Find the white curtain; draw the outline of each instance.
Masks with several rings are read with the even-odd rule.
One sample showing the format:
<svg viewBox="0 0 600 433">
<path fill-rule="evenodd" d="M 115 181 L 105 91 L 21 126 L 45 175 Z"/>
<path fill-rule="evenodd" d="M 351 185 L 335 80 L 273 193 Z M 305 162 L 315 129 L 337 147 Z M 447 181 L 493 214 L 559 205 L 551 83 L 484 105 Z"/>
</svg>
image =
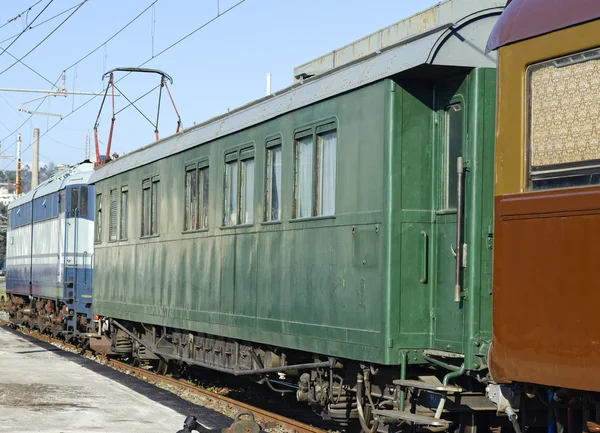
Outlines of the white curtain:
<svg viewBox="0 0 600 433">
<path fill-rule="evenodd" d="M 227 171 L 226 175 L 227 179 L 227 185 L 226 206 L 227 212 L 226 225 L 233 225 L 237 224 L 238 200 L 238 164 L 236 160 L 227 164 Z"/>
<path fill-rule="evenodd" d="M 313 163 L 314 145 L 312 137 L 307 137 L 297 141 L 297 189 L 297 218 L 304 218 L 313 216 L 313 202 L 312 198 L 313 194 Z"/>
<path fill-rule="evenodd" d="M 242 194 L 243 193 L 242 199 L 243 207 L 243 219 L 242 223 L 249 224 L 253 222 L 253 217 L 254 177 L 254 159 L 248 159 L 243 161 L 242 160 L 244 171 L 243 169 L 244 175 L 243 181 L 244 183 Z"/>
<path fill-rule="evenodd" d="M 321 143 L 321 198 L 321 215 L 334 215 L 335 211 L 336 165 L 336 147 L 337 137 L 336 130 L 319 136 Z"/>
<path fill-rule="evenodd" d="M 202 207 L 200 216 L 201 220 L 200 228 L 208 228 L 208 209 L 209 187 L 209 168 L 205 168 L 200 170 L 201 176 L 198 178 L 201 183 L 198 188 L 202 188 Z"/>
<path fill-rule="evenodd" d="M 272 155 L 271 164 L 272 164 L 271 183 L 271 213 L 270 220 L 280 220 L 281 187 L 281 166 L 282 162 L 281 147 L 277 147 L 271 150 Z"/>
</svg>

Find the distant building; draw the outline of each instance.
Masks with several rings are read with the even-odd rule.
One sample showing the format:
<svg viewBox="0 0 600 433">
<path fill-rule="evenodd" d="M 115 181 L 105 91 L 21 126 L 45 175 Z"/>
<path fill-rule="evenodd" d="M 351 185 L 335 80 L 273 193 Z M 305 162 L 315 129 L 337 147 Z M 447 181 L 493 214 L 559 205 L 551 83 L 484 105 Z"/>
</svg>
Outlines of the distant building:
<svg viewBox="0 0 600 433">
<path fill-rule="evenodd" d="M 6 206 L 16 198 L 16 195 L 12 193 L 5 193 L 7 194 L 0 193 L 0 203 Z"/>
</svg>

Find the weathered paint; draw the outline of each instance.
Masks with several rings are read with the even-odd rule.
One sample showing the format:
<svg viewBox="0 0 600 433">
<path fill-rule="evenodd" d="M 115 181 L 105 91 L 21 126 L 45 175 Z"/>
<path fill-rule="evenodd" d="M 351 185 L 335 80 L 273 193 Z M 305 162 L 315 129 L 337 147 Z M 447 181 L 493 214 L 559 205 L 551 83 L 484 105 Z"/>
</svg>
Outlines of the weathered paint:
<svg viewBox="0 0 600 433">
<path fill-rule="evenodd" d="M 508 3 L 504 12 L 491 33 L 487 46 L 487 50 L 494 50 L 502 46 L 538 36 L 600 18 L 600 2 L 592 0 L 515 0 Z"/>
<path fill-rule="evenodd" d="M 493 377 L 497 382 L 520 381 L 577 389 L 600 390 L 597 359 L 600 334 L 594 320 L 594 308 L 599 301 L 597 280 L 593 271 L 597 265 L 594 259 L 600 225 L 598 210 L 598 187 L 567 188 L 541 192 L 526 191 L 527 177 L 525 170 L 526 91 L 525 74 L 527 65 L 600 46 L 600 21 L 594 21 L 502 47 L 499 51 L 499 101 L 496 147 L 493 337 L 490 366 Z"/>
<path fill-rule="evenodd" d="M 438 348 L 432 310 L 450 308 L 478 311 L 473 324 L 461 322 L 476 314 L 459 312 L 452 319 L 462 323 L 450 338 L 459 343 L 450 349 L 461 352 L 475 340 L 489 336 L 489 297 L 476 295 L 482 286 L 488 291 L 490 275 L 480 271 L 491 252 L 476 247 L 484 241 L 491 216 L 491 202 L 483 197 L 491 194 L 495 75 L 493 70 L 476 70 L 469 74 L 456 72 L 469 95 L 464 103 L 485 109 L 467 112 L 466 131 L 478 140 L 464 140 L 465 151 L 471 156 L 472 178 L 468 181 L 467 222 L 475 227 L 465 236 L 471 247 L 465 278 L 468 282 L 464 304 L 460 306 L 437 297 L 437 250 L 450 251 L 450 244 L 441 246 L 436 237 L 440 191 L 438 174 L 444 150 L 435 118 L 444 100 L 435 96 L 442 87 L 449 96 L 455 93 L 443 70 L 431 66 L 428 79 L 385 80 L 290 113 L 143 166 L 97 181 L 96 190 L 106 201 L 111 189 L 129 186 L 128 240 L 107 243 L 106 235 L 96 247 L 94 293 L 96 314 L 277 345 L 306 351 L 387 364 L 399 364 L 400 349 Z M 296 221 L 292 219 L 293 133 L 301 127 L 335 119 L 338 126 L 335 217 Z M 255 146 L 254 224 L 240 227 L 222 227 L 224 154 L 243 143 Z M 209 229 L 192 233 L 183 233 L 185 163 L 205 157 L 210 158 Z M 282 221 L 263 224 L 265 141 L 279 133 L 283 142 Z M 143 178 L 160 177 L 160 236 L 140 238 L 141 190 Z M 423 283 L 423 253 L 427 253 L 427 279 Z M 425 252 L 422 232 L 426 232 L 429 243 Z M 106 212 L 102 225 L 108 228 Z"/>
<path fill-rule="evenodd" d="M 438 32 L 443 29 L 454 26 L 453 31 L 457 31 L 458 23 L 467 17 L 487 11 L 494 11 L 496 15 L 502 10 L 505 4 L 505 0 L 445 0 L 423 11 L 406 18 L 325 55 L 294 68 L 294 78 L 298 80 L 306 76 L 322 74 L 332 69 L 340 67 L 374 54 L 417 37 L 421 37 L 431 32 Z M 479 44 L 483 47 L 490 31 L 491 25 L 483 38 L 469 38 L 471 44 Z M 462 53 L 455 50 L 454 55 L 460 55 L 469 51 L 469 44 L 462 44 Z M 499 17 L 495 16 L 494 22 Z"/>
<path fill-rule="evenodd" d="M 526 101 L 525 71 L 528 65 L 559 57 L 565 54 L 582 51 L 600 46 L 600 20 L 563 30 L 503 47 L 499 49 L 498 74 L 499 79 L 496 139 L 496 155 L 495 196 L 523 192 L 525 188 L 525 153 L 524 149 L 526 125 L 525 107 Z"/>
</svg>

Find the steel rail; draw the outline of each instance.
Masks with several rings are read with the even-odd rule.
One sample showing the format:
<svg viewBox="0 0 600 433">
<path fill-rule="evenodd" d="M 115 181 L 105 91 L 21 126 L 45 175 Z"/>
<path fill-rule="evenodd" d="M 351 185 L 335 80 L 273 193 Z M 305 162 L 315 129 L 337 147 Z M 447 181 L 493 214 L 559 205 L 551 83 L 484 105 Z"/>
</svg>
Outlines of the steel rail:
<svg viewBox="0 0 600 433">
<path fill-rule="evenodd" d="M 199 387 L 183 379 L 177 379 L 167 376 L 158 374 L 111 358 L 88 349 L 84 350 L 72 344 L 38 332 L 22 326 L 17 326 L 16 330 L 21 333 L 47 343 L 61 345 L 73 351 L 77 351 L 83 356 L 93 356 L 103 361 L 108 366 L 119 371 L 125 371 L 139 379 L 152 384 L 156 386 L 161 383 L 165 383 L 174 387 L 168 391 L 183 390 L 188 391 L 199 396 L 219 401 L 226 404 L 236 411 L 251 411 L 262 428 L 269 428 L 274 424 L 297 433 L 327 433 L 327 431 L 281 415 L 256 407 Z M 14 328 L 14 324 L 0 319 L 0 324 L 6 326 Z"/>
</svg>

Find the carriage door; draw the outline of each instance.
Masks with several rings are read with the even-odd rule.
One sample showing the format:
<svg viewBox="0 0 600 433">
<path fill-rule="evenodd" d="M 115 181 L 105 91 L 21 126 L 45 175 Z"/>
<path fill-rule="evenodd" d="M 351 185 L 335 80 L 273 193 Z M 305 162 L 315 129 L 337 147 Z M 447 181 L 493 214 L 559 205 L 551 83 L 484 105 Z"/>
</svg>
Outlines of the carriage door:
<svg viewBox="0 0 600 433">
<path fill-rule="evenodd" d="M 465 218 L 464 205 L 466 173 L 459 174 L 468 155 L 467 122 L 467 78 L 465 77 L 450 84 L 447 80 L 436 88 L 436 138 L 435 153 L 436 157 L 434 162 L 436 222 L 435 229 L 435 254 L 434 347 L 439 350 L 458 352 L 463 352 L 464 309 L 461 295 L 464 269 L 462 265 L 466 252 L 461 246 L 464 241 L 463 231 Z"/>
</svg>

